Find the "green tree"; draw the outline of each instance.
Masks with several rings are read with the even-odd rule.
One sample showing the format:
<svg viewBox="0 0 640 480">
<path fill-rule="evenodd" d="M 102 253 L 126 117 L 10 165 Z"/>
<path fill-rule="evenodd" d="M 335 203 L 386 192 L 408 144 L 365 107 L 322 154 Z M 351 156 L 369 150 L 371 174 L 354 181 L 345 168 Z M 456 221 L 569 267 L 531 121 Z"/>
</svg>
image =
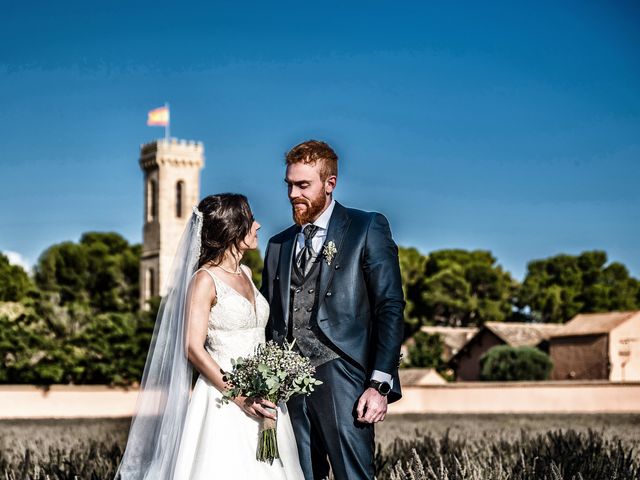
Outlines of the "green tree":
<svg viewBox="0 0 640 480">
<path fill-rule="evenodd" d="M 405 309 L 405 339 L 411 336 L 418 330 L 421 325 L 421 321 L 416 314 L 415 307 L 416 302 L 420 298 L 425 266 L 427 258 L 420 253 L 417 249 L 412 247 L 408 248 L 403 247 L 399 247 L 399 262 L 400 266 L 403 290 L 406 304 Z"/>
<path fill-rule="evenodd" d="M 75 304 L 88 306 L 95 312 L 135 312 L 138 308 L 138 272 L 140 256 L 140 245 L 129 245 L 125 239 L 116 233 L 101 233 L 94 232 L 84 234 L 79 243 L 65 242 L 51 246 L 42 254 L 36 266 L 35 280 L 41 291 L 59 294 L 61 305 Z"/>
<path fill-rule="evenodd" d="M 516 304 L 522 311 L 528 311 L 530 316 L 536 321 L 559 323 L 565 322 L 577 314 L 618 310 L 631 310 L 640 308 L 640 282 L 631 276 L 625 266 L 617 262 L 613 262 L 607 265 L 607 254 L 602 251 L 589 251 L 576 255 L 559 255 L 545 259 L 532 261 L 528 265 L 526 277 L 518 293 Z"/>
<path fill-rule="evenodd" d="M 6 255 L 0 253 L 0 301 L 7 302 L 16 302 L 22 300 L 27 294 L 33 286 L 31 280 L 23 268 L 17 265 L 12 265 Z"/>
<path fill-rule="evenodd" d="M 262 280 L 263 260 L 260 253 L 259 249 L 255 249 L 246 251 L 242 259 L 242 263 L 251 269 L 252 275 L 252 279 L 256 286 L 260 287 Z"/>
<path fill-rule="evenodd" d="M 122 313 L 103 313 L 92 318 L 78 335 L 71 339 L 71 343 L 77 350 L 82 352 L 74 366 L 71 375 L 75 382 L 86 384 L 97 384 L 128 385 L 140 380 L 144 366 L 153 328 L 153 323 L 148 316 L 142 314 Z"/>
<path fill-rule="evenodd" d="M 141 249 L 139 245 L 129 245 L 127 241 L 117 233 L 102 233 L 93 232 L 83 234 L 79 244 L 86 249 L 90 276 L 86 288 L 93 308 L 101 312 L 133 312 L 138 309 L 139 293 L 139 266 Z"/>
<path fill-rule="evenodd" d="M 88 257 L 84 248 L 72 242 L 64 242 L 50 247 L 41 255 L 35 268 L 35 279 L 37 286 L 43 291 L 59 293 L 62 304 L 77 301 L 88 304 L 88 295 L 86 289 L 89 279 Z"/>
<path fill-rule="evenodd" d="M 508 381 L 547 380 L 553 367 L 553 363 L 547 354 L 534 347 L 514 347 L 507 345 L 500 345 L 491 348 L 480 358 L 481 370 L 481 379 L 489 381 Z"/>
<path fill-rule="evenodd" d="M 126 385 L 137 382 L 141 376 L 154 326 L 160 298 L 150 299 L 150 311 L 138 311 L 138 276 L 140 249 L 139 245 L 131 245 L 117 233 L 86 233 L 78 243 L 66 242 L 51 246 L 42 254 L 37 264 L 35 277 L 38 287 L 28 288 L 25 295 L 12 293 L 8 298 L 12 300 L 22 296 L 19 308 L 3 308 L 0 317 L 0 382 L 44 384 L 61 383 L 100 383 Z M 8 267 L 0 257 L 0 269 L 4 283 L 26 277 L 23 271 L 10 269 L 19 273 L 13 276 L 4 275 Z M 3 290 L 14 292 L 20 290 L 13 287 Z"/>
<path fill-rule="evenodd" d="M 158 305 L 157 298 L 150 302 L 152 310 L 133 313 L 104 313 L 88 316 L 81 323 L 74 318 L 74 313 L 69 311 L 69 306 L 60 306 L 55 298 L 51 300 L 43 296 L 27 308 L 27 312 L 14 319 L 0 315 L 0 357 L 3 361 L 0 365 L 0 383 L 26 383 L 42 385 L 59 383 L 129 385 L 140 380 L 153 331 Z"/>
<path fill-rule="evenodd" d="M 444 350 L 444 345 L 440 334 L 430 334 L 419 330 L 413 337 L 413 342 L 409 343 L 408 350 L 407 366 L 417 368 L 433 368 L 439 370 L 445 369 L 445 365 L 442 359 L 442 355 Z"/>
<path fill-rule="evenodd" d="M 424 275 L 414 306 L 414 314 L 421 319 L 421 323 L 433 323 L 456 326 L 480 325 L 486 321 L 503 321 L 509 319 L 512 314 L 512 302 L 517 286 L 516 281 L 496 263 L 495 257 L 488 251 L 470 251 L 456 249 L 431 252 L 425 263 Z"/>
<path fill-rule="evenodd" d="M 49 331 L 45 322 L 30 312 L 11 319 L 5 316 L 0 316 L 0 356 L 3 360 L 0 364 L 0 383 L 29 383 L 45 385 L 68 381 L 65 377 L 65 371 L 70 363 L 71 350 L 66 344 L 58 342 L 54 332 Z"/>
</svg>

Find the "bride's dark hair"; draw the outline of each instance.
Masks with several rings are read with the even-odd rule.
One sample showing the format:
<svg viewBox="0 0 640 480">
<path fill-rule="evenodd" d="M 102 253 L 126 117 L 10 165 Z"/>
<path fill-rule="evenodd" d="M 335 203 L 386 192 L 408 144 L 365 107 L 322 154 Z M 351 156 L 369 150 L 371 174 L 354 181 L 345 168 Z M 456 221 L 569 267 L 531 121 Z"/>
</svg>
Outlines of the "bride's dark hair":
<svg viewBox="0 0 640 480">
<path fill-rule="evenodd" d="M 220 264 L 227 249 L 234 247 L 239 250 L 246 236 L 250 232 L 254 219 L 247 198 L 242 194 L 225 193 L 208 196 L 201 200 L 197 208 L 202 213 L 203 217 L 201 240 L 201 250 L 197 268 L 209 263 L 215 266 Z"/>
</svg>

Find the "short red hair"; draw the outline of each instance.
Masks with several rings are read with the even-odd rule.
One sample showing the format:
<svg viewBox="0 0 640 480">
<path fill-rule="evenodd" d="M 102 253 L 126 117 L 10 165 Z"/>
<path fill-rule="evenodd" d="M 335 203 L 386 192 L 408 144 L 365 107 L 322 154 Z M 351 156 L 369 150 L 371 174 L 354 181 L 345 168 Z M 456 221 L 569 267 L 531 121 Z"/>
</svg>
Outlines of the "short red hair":
<svg viewBox="0 0 640 480">
<path fill-rule="evenodd" d="M 320 163 L 320 177 L 323 182 L 330 176 L 337 176 L 338 172 L 338 157 L 334 150 L 325 142 L 314 140 L 308 140 L 293 147 L 285 156 L 285 161 L 287 165 L 298 163 L 313 165 Z"/>
</svg>

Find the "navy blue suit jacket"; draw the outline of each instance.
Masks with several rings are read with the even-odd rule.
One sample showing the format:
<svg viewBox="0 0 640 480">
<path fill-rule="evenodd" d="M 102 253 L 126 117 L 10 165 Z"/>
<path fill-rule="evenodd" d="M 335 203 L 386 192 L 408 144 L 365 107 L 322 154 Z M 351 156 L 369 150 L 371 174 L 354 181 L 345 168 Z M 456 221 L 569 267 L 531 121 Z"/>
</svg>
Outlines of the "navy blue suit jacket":
<svg viewBox="0 0 640 480">
<path fill-rule="evenodd" d="M 393 387 L 388 400 L 392 402 L 401 398 L 401 391 L 398 370 L 401 343 L 403 338 L 403 319 L 404 301 L 398 257 L 398 249 L 392 238 L 388 222 L 383 215 L 344 207 L 336 202 L 328 227 L 325 245 L 332 240 L 338 250 L 330 265 L 322 258 L 316 319 L 319 327 L 333 345 L 345 356 L 356 362 L 369 375 L 374 369 L 391 374 L 394 378 Z M 286 337 L 289 313 L 291 267 L 295 245 L 295 238 L 301 227 L 294 225 L 271 238 L 266 250 L 261 291 L 270 304 L 270 315 L 267 327 L 267 338 L 282 343 Z"/>
</svg>

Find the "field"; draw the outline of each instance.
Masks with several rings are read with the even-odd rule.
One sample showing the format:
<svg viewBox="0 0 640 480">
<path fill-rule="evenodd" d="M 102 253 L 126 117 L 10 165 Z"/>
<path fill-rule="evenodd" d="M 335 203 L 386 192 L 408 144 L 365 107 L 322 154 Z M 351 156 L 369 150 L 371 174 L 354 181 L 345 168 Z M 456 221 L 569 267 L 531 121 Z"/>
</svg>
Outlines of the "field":
<svg viewBox="0 0 640 480">
<path fill-rule="evenodd" d="M 496 480 L 549 478 L 569 480 L 573 479 L 640 478 L 640 465 L 636 458 L 640 448 L 640 415 L 399 415 L 389 417 L 377 430 L 378 451 L 377 460 L 378 478 L 385 479 L 407 478 Z M 130 421 L 126 419 L 74 420 L 0 420 L 0 474 L 6 479 L 48 478 L 55 479 L 112 479 L 124 445 Z"/>
<path fill-rule="evenodd" d="M 565 414 L 559 415 L 542 414 L 530 415 L 496 415 L 444 414 L 431 416 L 408 414 L 388 417 L 376 430 L 378 442 L 386 449 L 396 438 L 409 439 L 429 434 L 438 438 L 448 431 L 451 438 L 456 439 L 479 440 L 490 438 L 500 438 L 510 442 L 519 438 L 522 431 L 532 434 L 540 434 L 556 430 L 574 430 L 578 432 L 586 432 L 590 429 L 602 434 L 604 438 L 611 439 L 617 437 L 630 447 L 640 448 L 640 415 L 593 414 L 589 415 L 578 414 L 572 415 Z"/>
</svg>

